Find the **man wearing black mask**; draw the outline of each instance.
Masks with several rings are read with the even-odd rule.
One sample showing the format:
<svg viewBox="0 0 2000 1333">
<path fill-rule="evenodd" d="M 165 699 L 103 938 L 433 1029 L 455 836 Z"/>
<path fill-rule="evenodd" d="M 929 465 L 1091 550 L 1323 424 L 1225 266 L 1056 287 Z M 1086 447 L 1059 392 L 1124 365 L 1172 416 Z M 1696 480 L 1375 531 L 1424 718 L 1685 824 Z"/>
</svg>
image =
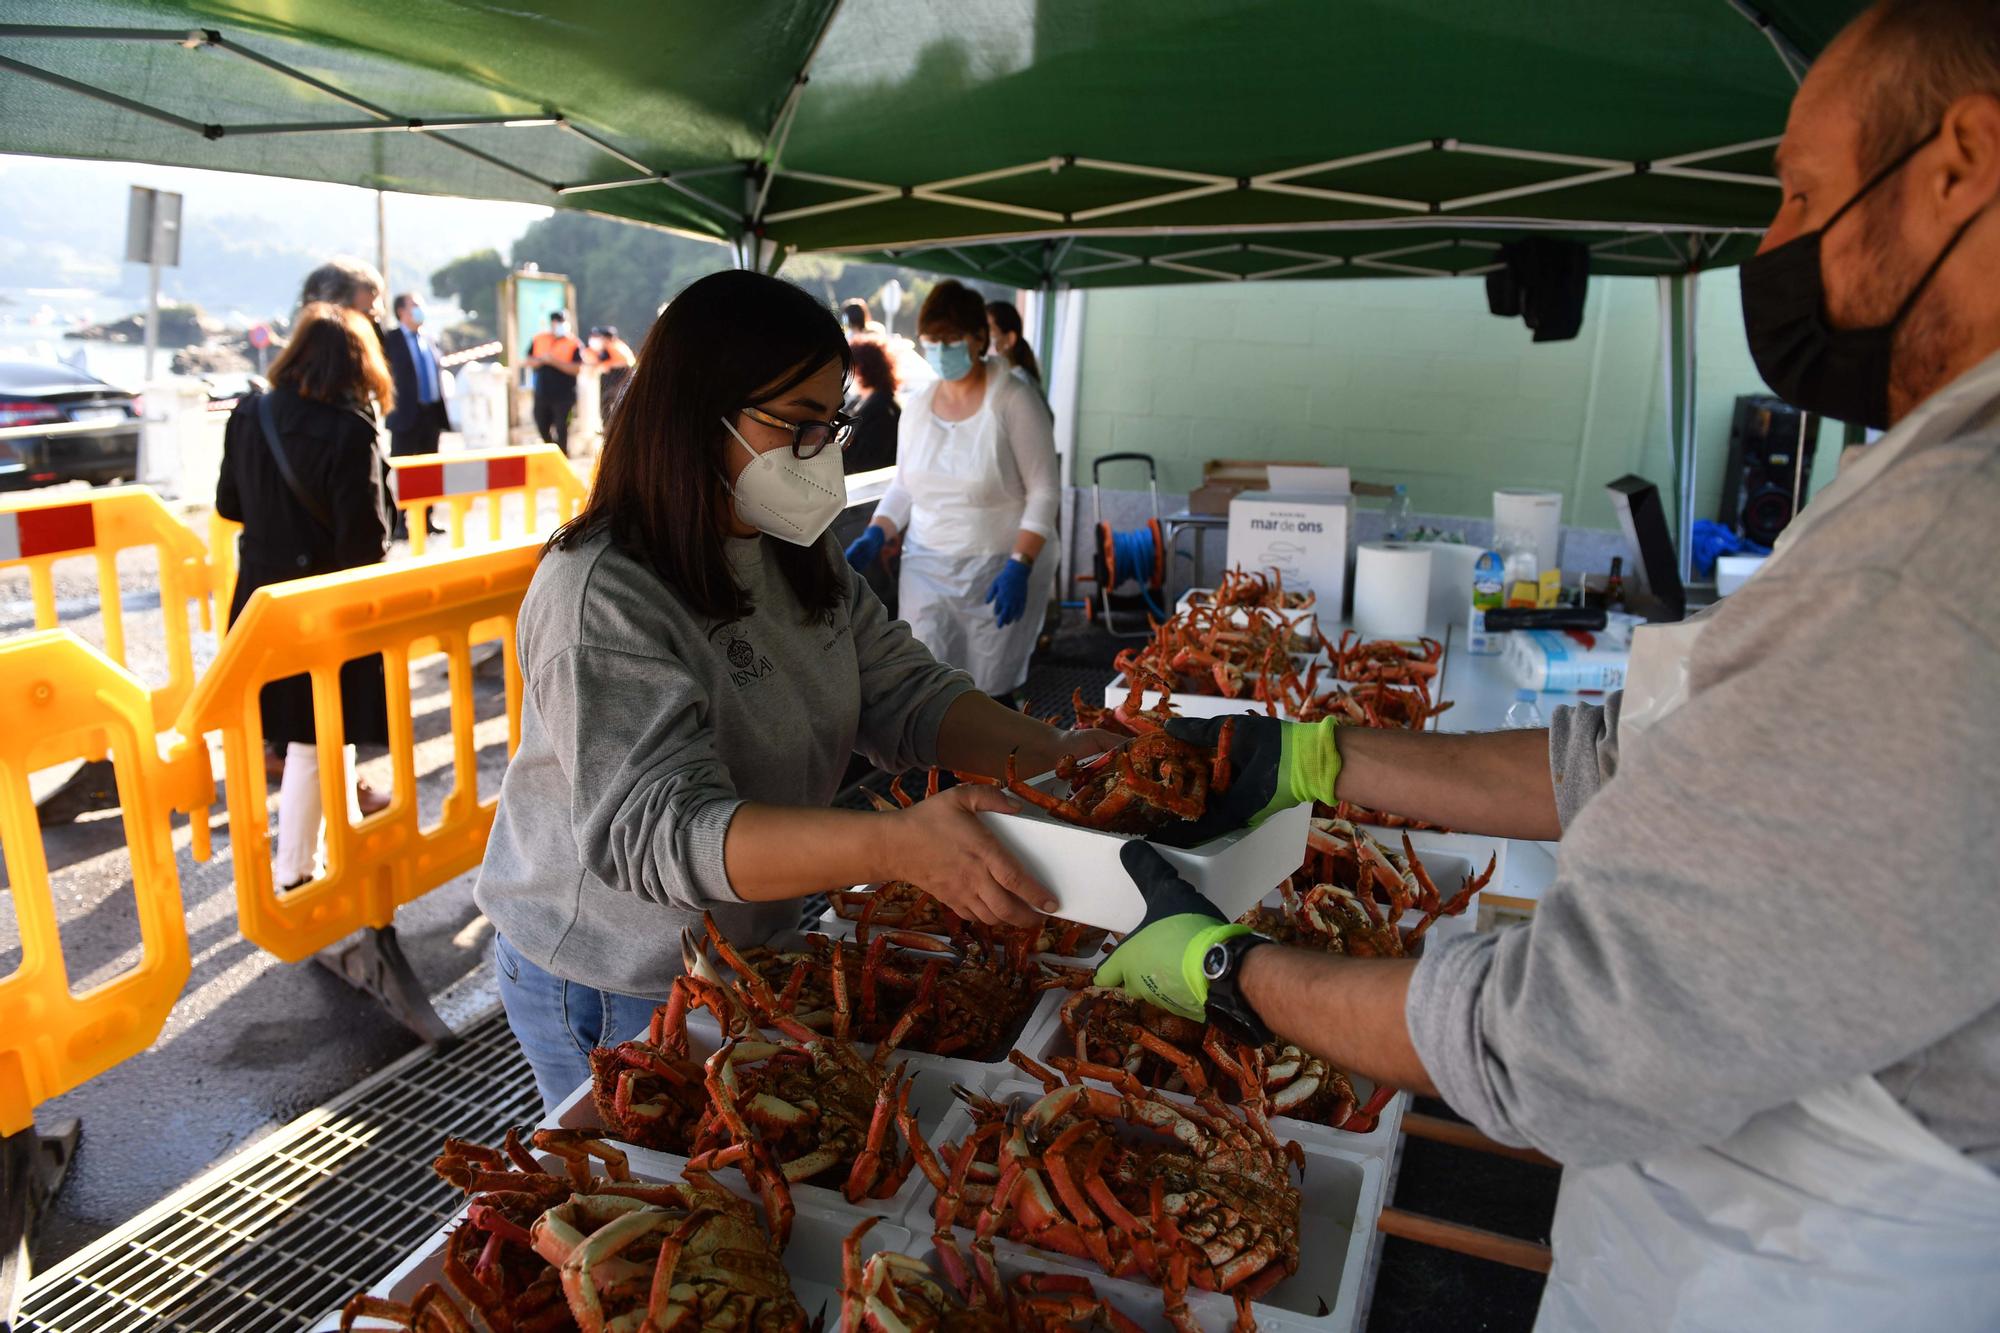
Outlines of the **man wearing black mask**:
<svg viewBox="0 0 2000 1333">
<path fill-rule="evenodd" d="M 1740 592 L 1687 623 L 1639 630 L 1626 690 L 1600 707 L 1559 708 L 1550 731 L 1450 737 L 1235 719 L 1235 780 L 1197 833 L 1257 820 L 1290 803 L 1337 798 L 1470 831 L 1561 841 L 1556 877 L 1528 927 L 1434 941 L 1422 960 L 1342 958 L 1283 947 L 1225 922 L 1145 843 L 1128 843 L 1124 860 L 1148 901 L 1145 920 L 1101 967 L 1098 980 L 1257 1041 L 1274 1035 L 1377 1081 L 1438 1095 L 1496 1140 L 1537 1148 L 1567 1165 L 1553 1233 L 1555 1258 L 1538 1329 L 2000 1329 L 2000 589 L 2000 0 L 1884 0 L 1828 47 L 1798 90 L 1777 160 L 1785 198 L 1741 285 L 1752 355 L 1773 387 L 1800 408 L 1888 429 L 1780 537 L 1776 554 Z M 1214 720 L 1170 728 L 1213 740 Z"/>
</svg>

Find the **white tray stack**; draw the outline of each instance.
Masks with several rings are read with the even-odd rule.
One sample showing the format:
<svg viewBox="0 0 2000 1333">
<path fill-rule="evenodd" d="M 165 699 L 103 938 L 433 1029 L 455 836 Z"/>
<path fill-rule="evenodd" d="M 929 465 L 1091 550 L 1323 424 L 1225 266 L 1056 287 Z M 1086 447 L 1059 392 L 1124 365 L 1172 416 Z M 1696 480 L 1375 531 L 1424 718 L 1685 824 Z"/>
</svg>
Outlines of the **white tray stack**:
<svg viewBox="0 0 2000 1333">
<path fill-rule="evenodd" d="M 1393 1183 L 1408 1095 L 1400 1093 L 1384 1107 L 1374 1127 L 1364 1134 L 1279 1116 L 1269 1122 L 1279 1139 L 1298 1142 L 1305 1157 L 1300 1269 L 1252 1307 L 1259 1327 L 1289 1333 L 1349 1333 L 1365 1318 L 1379 1251 L 1378 1219 Z M 864 1252 L 892 1249 L 926 1259 L 931 1254 L 935 1190 L 922 1172 L 914 1170 L 892 1197 L 852 1205 L 835 1189 L 806 1184 L 791 1187 L 798 1213 L 784 1262 L 809 1317 L 825 1311 L 829 1328 L 838 1328 L 841 1239 L 866 1216 L 883 1216 L 864 1244 Z M 1027 1107 L 1043 1090 L 1006 1060 L 972 1061 L 903 1051 L 913 1078 L 911 1108 L 934 1147 L 961 1140 L 973 1123 L 953 1087 Z M 1106 1277 L 1089 1262 L 1003 1240 L 995 1248 L 1003 1279 L 1025 1270 L 1080 1275 L 1090 1280 L 1099 1296 L 1152 1333 L 1168 1333 L 1161 1292 L 1150 1284 Z M 1444 897 L 1454 895 L 1504 842 L 1453 834 L 1411 833 L 1411 840 Z M 1012 1038 L 1012 1046 L 1041 1062 L 1070 1048 L 1060 1011 L 1070 993 L 1057 990 L 1042 995 Z M 371 1291 L 407 1303 L 427 1281 L 442 1282 L 442 1248 L 461 1213 Z M 635 1179 L 668 1182 L 679 1178 L 687 1158 L 620 1143 Z M 573 1129 L 602 1128 L 588 1084 L 579 1088 L 542 1124 Z M 1230 1328 L 1234 1311 L 1228 1298 L 1198 1290 L 1189 1294 L 1190 1309 L 1205 1329 Z M 708 1013 L 697 1010 L 688 1019 L 691 1053 L 701 1059 L 720 1045 L 721 1033 Z M 1425 937 L 1432 943 L 1471 929 L 1477 905 L 1462 916 L 1441 918 Z M 834 938 L 855 939 L 854 925 L 829 913 L 817 926 Z M 718 1172 L 717 1181 L 747 1198 L 756 1197 L 739 1171 Z M 1286 839 L 1290 871 L 1302 858 L 1291 839 L 1304 840 L 1301 829 L 1263 834 Z M 1096 963 L 1103 954 L 1046 959 L 1074 967 Z M 1366 1079 L 1353 1078 L 1358 1103 L 1365 1103 L 1374 1090 Z M 1399 831 L 1373 831 L 1389 847 L 1400 846 Z M 1259 897 L 1268 906 L 1281 901 L 1275 889 Z M 337 1329 L 337 1316 L 331 1315 L 315 1328 Z M 780 938 L 779 949 L 798 941 Z"/>
</svg>

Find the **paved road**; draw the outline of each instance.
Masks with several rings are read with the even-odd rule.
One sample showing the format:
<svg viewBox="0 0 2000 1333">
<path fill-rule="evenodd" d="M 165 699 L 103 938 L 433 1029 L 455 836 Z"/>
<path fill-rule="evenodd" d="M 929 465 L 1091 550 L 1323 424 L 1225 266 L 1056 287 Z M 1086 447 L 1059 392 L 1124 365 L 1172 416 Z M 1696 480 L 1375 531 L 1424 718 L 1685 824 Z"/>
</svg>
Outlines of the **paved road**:
<svg viewBox="0 0 2000 1333">
<path fill-rule="evenodd" d="M 192 859 L 187 821 L 177 818 L 174 837 L 193 960 L 192 977 L 158 1041 L 149 1050 L 40 1109 L 40 1121 L 80 1116 L 85 1134 L 74 1171 L 36 1245 L 35 1264 L 43 1269 L 152 1204 L 215 1162 L 347 1087 L 413 1047 L 417 1040 L 335 976 L 314 964 L 287 965 L 242 939 L 236 928 L 231 839 L 220 800 L 212 813 L 215 858 L 203 865 Z M 116 975 L 140 956 L 121 819 L 106 811 L 44 834 L 71 983 L 78 989 Z M 485 958 L 492 931 L 472 904 L 470 874 L 403 908 L 398 927 L 417 972 L 434 994 L 451 989 L 441 1005 L 448 1017 L 475 1014 L 494 999 Z M 449 707 L 443 658 L 413 665 L 420 809 L 433 819 L 452 785 Z M 161 611 L 150 551 L 129 553 L 120 560 L 120 593 L 132 670 L 149 685 L 165 679 Z M 504 705 L 497 675 L 475 678 L 475 733 L 482 795 L 495 793 L 506 762 Z M 56 567 L 61 622 L 102 648 L 94 563 L 82 559 Z M 28 580 L 21 571 L 0 571 L 0 636 L 33 629 Z M 0 977 L 19 965 L 20 942 L 10 897 L 0 917 Z M 389 760 L 364 758 L 363 770 L 379 788 L 389 785 Z M 197 670 L 214 656 L 215 638 L 196 631 Z"/>
</svg>

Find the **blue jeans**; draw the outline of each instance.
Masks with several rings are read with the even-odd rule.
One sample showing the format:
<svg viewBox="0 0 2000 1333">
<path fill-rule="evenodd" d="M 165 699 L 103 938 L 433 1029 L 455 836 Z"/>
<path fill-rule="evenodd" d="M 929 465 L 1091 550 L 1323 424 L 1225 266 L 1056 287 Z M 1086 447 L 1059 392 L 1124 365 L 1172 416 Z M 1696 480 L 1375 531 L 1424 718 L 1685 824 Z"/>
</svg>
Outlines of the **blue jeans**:
<svg viewBox="0 0 2000 1333">
<path fill-rule="evenodd" d="M 501 933 L 495 932 L 494 955 L 500 995 L 511 1030 L 529 1062 L 546 1111 L 552 1115 L 558 1105 L 591 1077 L 587 1052 L 596 1046 L 614 1044 L 644 1032 L 659 1001 L 600 990 L 553 975 L 521 955 Z"/>
</svg>

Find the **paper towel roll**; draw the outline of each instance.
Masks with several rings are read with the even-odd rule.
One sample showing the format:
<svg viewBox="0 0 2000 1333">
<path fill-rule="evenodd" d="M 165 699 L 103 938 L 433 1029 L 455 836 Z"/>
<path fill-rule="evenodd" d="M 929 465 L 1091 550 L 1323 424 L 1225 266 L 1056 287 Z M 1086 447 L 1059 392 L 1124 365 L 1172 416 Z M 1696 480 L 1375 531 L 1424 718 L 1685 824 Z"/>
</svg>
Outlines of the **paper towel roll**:
<svg viewBox="0 0 2000 1333">
<path fill-rule="evenodd" d="M 1409 638 L 1421 635 L 1425 630 L 1429 603 L 1431 551 L 1427 544 L 1398 542 L 1368 542 L 1358 547 L 1353 612 L 1354 629 L 1366 638 Z"/>
<path fill-rule="evenodd" d="M 1427 627 L 1465 623 L 1471 597 L 1474 565 L 1485 548 L 1451 542 L 1425 542 L 1431 551 L 1429 614 Z"/>
<path fill-rule="evenodd" d="M 1494 491 L 1494 549 L 1500 549 L 1504 544 L 1503 534 L 1511 528 L 1524 532 L 1535 547 L 1538 570 L 1559 569 L 1562 492 L 1528 488 L 1504 488 Z"/>
</svg>

